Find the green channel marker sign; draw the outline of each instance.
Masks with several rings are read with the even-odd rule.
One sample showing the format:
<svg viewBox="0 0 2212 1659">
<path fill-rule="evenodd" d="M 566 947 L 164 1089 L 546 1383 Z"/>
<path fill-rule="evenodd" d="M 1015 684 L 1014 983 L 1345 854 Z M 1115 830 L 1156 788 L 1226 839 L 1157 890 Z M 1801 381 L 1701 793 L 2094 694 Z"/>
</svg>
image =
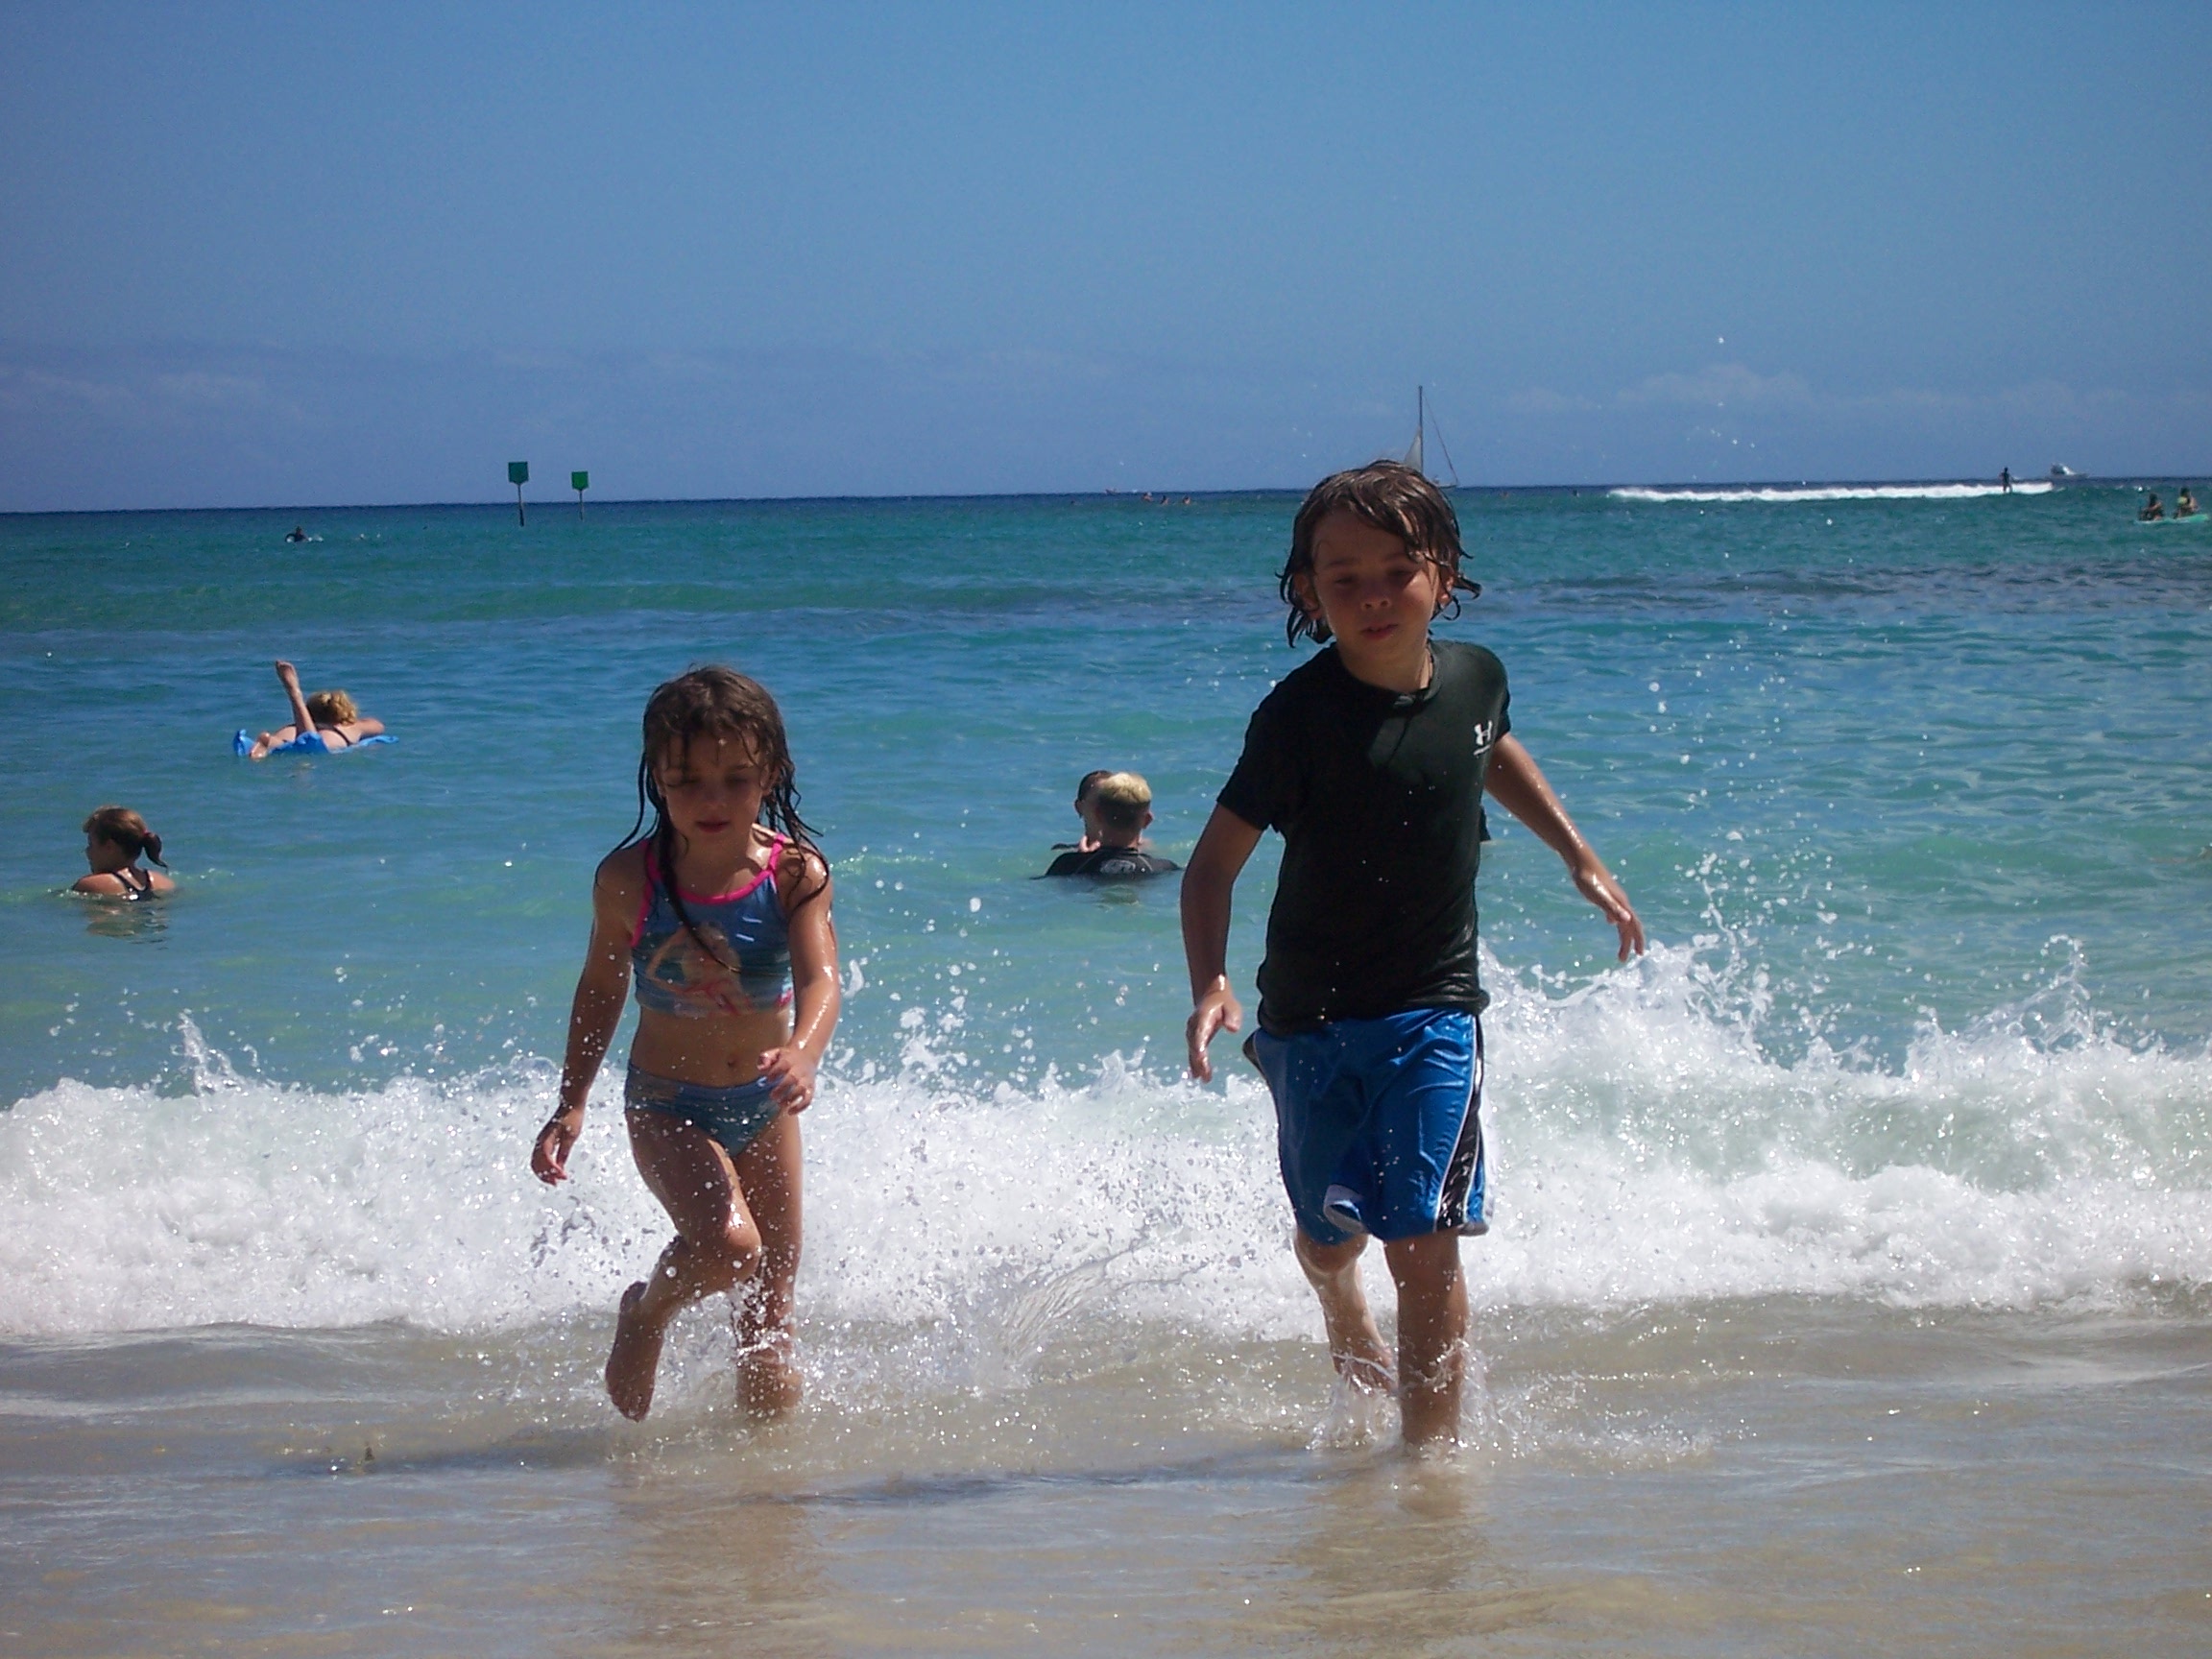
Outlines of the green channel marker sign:
<svg viewBox="0 0 2212 1659">
<path fill-rule="evenodd" d="M 585 470 L 573 470 L 571 474 L 571 487 L 578 493 L 578 508 L 580 520 L 584 516 L 584 494 L 589 487 L 589 472 Z"/>
<path fill-rule="evenodd" d="M 508 463 L 508 477 L 517 489 L 518 524 L 527 524 L 522 491 L 529 478 L 529 465 L 525 460 Z"/>
</svg>

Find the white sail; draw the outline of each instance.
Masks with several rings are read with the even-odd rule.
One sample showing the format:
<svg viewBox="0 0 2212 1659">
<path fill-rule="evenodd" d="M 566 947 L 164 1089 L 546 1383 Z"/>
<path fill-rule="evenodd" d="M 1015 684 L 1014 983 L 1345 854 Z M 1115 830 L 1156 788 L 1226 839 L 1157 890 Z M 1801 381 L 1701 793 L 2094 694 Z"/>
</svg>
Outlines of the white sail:
<svg viewBox="0 0 2212 1659">
<path fill-rule="evenodd" d="M 1405 457 L 1405 464 L 1415 470 L 1425 472 L 1425 457 L 1423 433 L 1418 427 L 1412 442 Z"/>
<path fill-rule="evenodd" d="M 1406 455 L 1404 464 L 1418 472 L 1425 473 L 1425 388 L 1417 388 L 1417 418 L 1416 430 L 1411 444 Z"/>
</svg>

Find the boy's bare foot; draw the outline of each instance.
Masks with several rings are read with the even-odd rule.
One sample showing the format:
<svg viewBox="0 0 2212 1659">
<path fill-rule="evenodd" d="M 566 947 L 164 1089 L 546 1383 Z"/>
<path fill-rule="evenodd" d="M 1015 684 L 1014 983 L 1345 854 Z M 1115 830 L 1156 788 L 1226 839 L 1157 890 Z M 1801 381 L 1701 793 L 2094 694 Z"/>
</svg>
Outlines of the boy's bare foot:
<svg viewBox="0 0 2212 1659">
<path fill-rule="evenodd" d="M 648 1322 L 637 1310 L 648 1286 L 641 1281 L 632 1284 L 620 1299 L 615 1335 L 605 1371 L 606 1385 L 612 1402 L 624 1416 L 636 1422 L 645 1419 L 652 1405 L 664 1330 Z"/>
</svg>

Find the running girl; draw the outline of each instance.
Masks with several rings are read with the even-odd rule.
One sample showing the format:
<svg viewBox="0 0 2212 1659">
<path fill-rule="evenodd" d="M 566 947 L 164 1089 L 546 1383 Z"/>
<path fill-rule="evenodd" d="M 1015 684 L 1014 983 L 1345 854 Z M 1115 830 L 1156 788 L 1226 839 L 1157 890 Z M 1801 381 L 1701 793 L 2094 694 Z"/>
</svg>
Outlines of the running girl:
<svg viewBox="0 0 2212 1659">
<path fill-rule="evenodd" d="M 137 812 L 118 805 L 102 806 L 84 821 L 85 854 L 90 873 L 75 881 L 72 891 L 86 896 L 140 902 L 174 891 L 175 883 L 168 875 L 139 867 L 141 855 L 161 866 L 162 842 Z"/>
<path fill-rule="evenodd" d="M 792 1295 L 801 1244 L 801 1136 L 796 1115 L 808 1107 L 840 1004 L 829 869 L 799 811 L 794 771 L 778 706 L 759 685 L 724 667 L 702 667 L 659 686 L 644 710 L 637 824 L 596 871 L 591 941 L 575 994 L 557 1111 L 537 1136 L 531 1167 L 548 1185 L 564 1180 L 590 1091 L 635 977 L 639 1013 L 624 1091 L 629 1140 L 639 1172 L 677 1228 L 651 1275 L 623 1293 L 605 1382 L 615 1407 L 634 1420 L 650 1411 L 664 1332 L 683 1306 L 745 1286 L 737 1307 L 739 1399 L 756 1415 L 780 1414 L 796 1405 L 802 1384 L 791 1356 Z M 640 836 L 648 803 L 655 821 Z"/>
</svg>

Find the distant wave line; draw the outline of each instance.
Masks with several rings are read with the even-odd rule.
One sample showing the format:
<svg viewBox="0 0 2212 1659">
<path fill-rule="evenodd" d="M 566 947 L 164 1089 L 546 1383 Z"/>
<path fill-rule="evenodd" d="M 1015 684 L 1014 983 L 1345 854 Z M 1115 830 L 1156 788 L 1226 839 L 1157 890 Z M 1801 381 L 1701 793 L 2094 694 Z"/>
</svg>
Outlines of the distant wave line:
<svg viewBox="0 0 2212 1659">
<path fill-rule="evenodd" d="M 1956 483 L 1911 485 L 1850 485 L 1719 489 L 1663 489 L 1645 487 L 1617 487 L 1606 492 L 1612 498 L 1647 502 L 1811 502 L 1851 500 L 1904 499 L 1956 500 L 1996 495 L 2008 493 L 2001 484 Z M 2011 494 L 2038 494 L 2051 493 L 2055 486 L 2047 481 L 2016 481 L 2011 487 Z"/>
</svg>

